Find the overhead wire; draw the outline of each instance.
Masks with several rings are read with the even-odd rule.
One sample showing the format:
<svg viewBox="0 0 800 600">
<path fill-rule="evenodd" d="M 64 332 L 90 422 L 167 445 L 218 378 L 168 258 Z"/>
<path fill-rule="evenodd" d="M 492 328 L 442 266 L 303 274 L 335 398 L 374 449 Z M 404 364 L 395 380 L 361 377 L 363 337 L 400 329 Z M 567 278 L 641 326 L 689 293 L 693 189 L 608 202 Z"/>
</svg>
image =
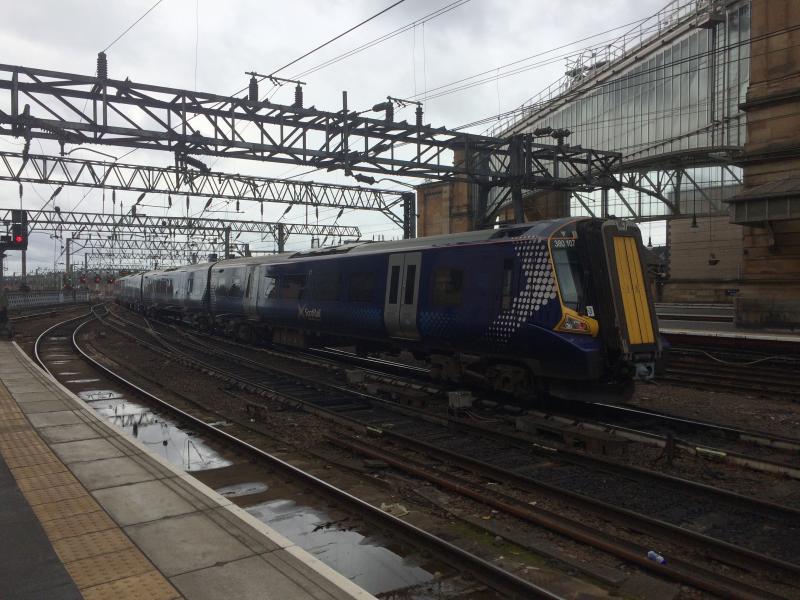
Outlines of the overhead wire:
<svg viewBox="0 0 800 600">
<path fill-rule="evenodd" d="M 197 90 L 197 78 L 198 66 L 199 44 L 199 0 L 195 0 L 195 35 L 194 78 L 194 89 Z"/>
<path fill-rule="evenodd" d="M 485 76 L 510 67 L 568 48 L 589 40 L 612 33 L 621 29 L 634 25 L 642 23 L 653 17 L 649 16 L 644 18 L 629 22 L 625 24 L 563 44 L 559 46 L 535 53 L 531 55 L 468 76 L 428 89 L 428 93 L 434 92 L 467 82 L 478 77 Z M 562 59 L 577 54 L 574 50 L 567 53 L 563 54 L 547 59 L 549 61 Z M 578 50 L 577 52 L 587 51 L 603 45 L 607 40 L 596 45 Z M 494 80 L 493 76 L 490 80 Z"/>
<path fill-rule="evenodd" d="M 704 58 L 708 58 L 715 54 L 723 54 L 729 50 L 748 46 L 755 42 L 761 41 L 770 37 L 795 31 L 800 29 L 800 24 L 772 32 L 730 44 L 717 49 L 712 49 L 690 56 L 671 61 L 660 66 L 644 69 L 636 74 L 627 73 L 613 79 L 603 80 L 587 86 L 581 86 L 575 89 L 564 92 L 555 99 L 560 101 L 573 99 L 585 95 L 589 92 L 604 87 L 609 87 L 613 84 L 671 67 L 694 61 L 698 61 Z M 454 128 L 454 130 L 460 130 L 494 121 L 506 116 L 510 116 L 514 114 L 531 110 L 531 106 L 521 106 L 516 108 L 483 118 Z M 642 82 L 640 83 L 626 83 L 628 89 L 647 85 L 651 82 Z M 739 62 L 739 58 L 731 60 L 725 60 L 717 63 L 716 68 L 735 62 Z M 774 52 L 778 52 L 782 49 L 773 49 L 763 53 L 751 54 L 750 57 L 764 55 Z M 674 75 L 664 76 L 664 80 L 674 80 Z M 601 93 L 609 93 L 607 90 Z"/>
<path fill-rule="evenodd" d="M 300 78 L 305 77 L 317 71 L 332 65 L 400 35 L 422 23 L 432 20 L 466 4 L 472 0 L 456 0 L 401 27 L 380 36 L 344 53 L 329 59 L 317 65 L 295 75 L 294 78 Z"/>
<path fill-rule="evenodd" d="M 389 11 L 405 1 L 406 0 L 397 0 L 393 4 L 364 20 L 346 30 L 312 49 L 301 56 L 293 60 L 281 67 L 272 71 L 271 76 L 293 65 L 321 49 L 329 45 L 335 41 L 343 37 L 362 26 Z"/>
<path fill-rule="evenodd" d="M 131 30 L 151 12 L 164 1 L 162 0 L 157 0 L 152 6 L 121 33 L 109 44 L 100 52 L 105 52 L 110 49 L 113 45 L 123 37 Z"/>
<path fill-rule="evenodd" d="M 388 40 L 419 24 L 432 20 L 466 4 L 472 0 L 456 0 L 401 27 L 324 62 L 292 77 L 299 78 L 322 69 Z M 120 38 L 164 0 L 158 0 L 153 6 L 117 38 Z M 401 3 L 397 2 L 386 9 L 355 26 L 352 30 L 371 20 Z M 274 86 L 266 95 L 270 98 L 277 92 L 280 86 Z M 313 169 L 296 175 L 289 178 L 301 177 L 319 170 Z M 235 96 L 249 88 L 245 86 L 230 95 Z M 121 159 L 135 152 L 138 148 L 134 148 L 120 157 Z M 223 157 L 217 157 L 212 165 L 217 163 Z M 289 66 L 289 64 L 277 70 L 273 74 Z M 117 40 L 114 40 L 106 49 L 110 48 Z M 316 49 L 324 47 L 328 43 L 321 45 Z M 338 36 L 346 35 L 350 30 Z M 311 53 L 306 53 L 301 59 Z M 197 114 L 188 119 L 193 119 Z M 292 61 L 292 65 L 298 61 Z"/>
</svg>

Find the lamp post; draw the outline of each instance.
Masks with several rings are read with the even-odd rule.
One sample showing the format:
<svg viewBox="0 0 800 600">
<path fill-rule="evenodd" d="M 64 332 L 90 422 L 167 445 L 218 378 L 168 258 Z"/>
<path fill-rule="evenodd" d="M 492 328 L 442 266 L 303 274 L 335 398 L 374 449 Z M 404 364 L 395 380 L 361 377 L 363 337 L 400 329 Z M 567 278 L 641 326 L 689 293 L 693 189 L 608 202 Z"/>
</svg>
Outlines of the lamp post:
<svg viewBox="0 0 800 600">
<path fill-rule="evenodd" d="M 400 195 L 403 201 L 403 239 L 411 239 L 416 237 L 416 197 L 415 193 L 405 192 Z M 359 173 L 351 175 L 358 181 L 370 185 L 383 181 L 390 181 L 399 185 L 415 190 L 415 186 L 392 178 L 384 177 L 377 180 L 373 177 Z"/>
</svg>

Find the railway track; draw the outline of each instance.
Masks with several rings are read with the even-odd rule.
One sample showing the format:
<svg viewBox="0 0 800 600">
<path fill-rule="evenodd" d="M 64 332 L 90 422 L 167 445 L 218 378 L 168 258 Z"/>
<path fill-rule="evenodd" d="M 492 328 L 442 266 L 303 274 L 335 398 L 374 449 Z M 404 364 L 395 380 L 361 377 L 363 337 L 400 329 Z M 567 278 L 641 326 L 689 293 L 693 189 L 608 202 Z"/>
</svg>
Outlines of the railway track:
<svg viewBox="0 0 800 600">
<path fill-rule="evenodd" d="M 793 374 L 785 371 L 777 373 L 743 371 L 730 367 L 716 365 L 710 362 L 699 362 L 688 358 L 686 359 L 675 359 L 660 380 L 677 385 L 710 390 L 717 390 L 735 392 L 743 392 L 754 395 L 762 395 L 785 398 L 795 401 L 800 400 L 798 389 L 800 382 Z"/>
<path fill-rule="evenodd" d="M 786 398 L 796 401 L 800 400 L 800 359 L 797 348 L 785 342 L 776 345 L 774 351 L 765 346 L 757 351 L 743 351 L 715 345 L 713 340 L 706 341 L 692 338 L 691 345 L 675 345 L 670 349 L 667 370 L 659 379 L 672 384 L 705 389 L 737 392 Z"/>
<path fill-rule="evenodd" d="M 220 348 L 212 348 L 187 336 L 167 340 L 165 334 L 151 331 L 152 341 L 146 343 L 207 372 L 277 400 L 290 403 L 357 430 L 372 433 L 440 460 L 447 456 L 448 463 L 463 469 L 469 467 L 475 474 L 511 484 L 579 511 L 588 511 L 622 529 L 640 532 L 685 547 L 694 547 L 700 556 L 745 570 L 766 569 L 783 581 L 792 581 L 800 572 L 800 566 L 795 562 L 794 541 L 800 530 L 800 512 L 795 510 L 580 453 L 532 446 L 531 441 L 522 437 L 515 439 L 476 425 L 452 419 L 438 418 L 339 386 L 323 384 L 313 378 L 298 376 Z M 729 597 L 752 597 L 743 582 L 717 581 L 712 584 L 706 581 L 704 589 L 724 590 Z M 689 574 L 673 574 L 678 580 L 698 585 Z M 703 576 L 714 579 L 713 570 Z"/>
<path fill-rule="evenodd" d="M 80 345 L 79 336 L 83 327 L 100 316 L 97 309 L 92 309 L 91 314 L 74 317 L 50 327 L 37 338 L 34 348 L 35 358 L 44 369 L 51 372 L 41 350 L 48 341 L 69 339 L 76 354 L 105 376 L 123 386 L 148 403 L 164 409 L 195 429 L 219 440 L 286 474 L 293 479 L 332 499 L 347 510 L 356 513 L 381 530 L 389 531 L 400 539 L 431 554 L 458 572 L 469 574 L 467 579 L 475 579 L 506 598 L 561 600 L 561 597 L 515 575 L 449 542 L 396 517 L 306 472 L 267 452 L 248 441 L 254 431 L 241 424 L 227 423 L 223 430 L 219 415 L 196 405 L 192 411 L 185 410 L 149 392 L 107 366 Z"/>
<path fill-rule="evenodd" d="M 555 399 L 541 402 L 536 410 L 529 411 L 528 415 L 533 418 L 531 427 L 562 437 L 565 443 L 576 436 L 576 429 L 602 433 L 634 442 L 663 448 L 666 455 L 684 453 L 748 468 L 757 471 L 800 479 L 800 439 L 733 427 L 630 406 L 593 402 Z"/>
<path fill-rule="evenodd" d="M 759 471 L 800 479 L 800 439 L 741 429 L 640 409 L 598 402 L 572 401 L 561 398 L 542 399 L 541 405 L 549 408 L 552 412 L 527 411 L 541 422 L 556 426 L 547 428 L 549 434 L 555 433 L 566 444 L 576 440 L 583 448 L 588 445 L 584 442 L 598 432 L 634 442 L 661 447 L 667 452 L 686 453 Z M 396 386 L 405 387 L 435 395 L 444 391 L 425 383 L 423 376 L 428 372 L 425 368 L 411 366 L 386 360 L 363 357 L 337 349 L 298 351 L 284 349 L 279 351 L 263 350 L 272 356 L 284 357 L 288 354 L 303 359 L 312 359 L 311 365 L 320 365 L 335 371 L 341 371 L 341 358 L 349 365 L 357 366 L 370 378 Z M 190 337 L 198 338 L 231 348 L 241 356 L 253 355 L 253 347 L 205 334 L 201 336 L 191 332 Z M 424 403 L 439 408 L 441 416 L 446 416 L 447 405 L 444 401 Z M 584 429 L 585 436 L 578 435 L 577 428 Z M 184 330 L 176 329 L 181 335 L 187 335 Z M 501 403 L 491 402 L 492 405 L 508 406 Z"/>
<path fill-rule="evenodd" d="M 568 445 L 577 442 L 584 448 L 591 444 L 592 436 L 600 434 L 610 435 L 623 440 L 664 448 L 666 453 L 684 453 L 755 470 L 800 479 L 800 439 L 741 429 L 642 409 L 599 402 L 578 401 L 561 398 L 541 398 L 528 414 L 536 419 L 538 432 Z M 248 359 L 254 352 L 284 359 L 288 356 L 337 373 L 343 373 L 347 365 L 358 367 L 368 379 L 427 393 L 432 397 L 445 391 L 426 380 L 428 369 L 387 360 L 361 356 L 336 348 L 315 349 L 304 351 L 285 349 L 276 350 L 243 344 L 213 335 L 193 332 L 171 325 L 177 334 L 193 339 L 224 346 Z M 427 400 L 426 404 L 438 407 L 442 416 L 446 416 L 447 403 Z M 484 404 L 507 406 L 501 402 L 490 401 Z M 478 396 L 477 405 L 485 403 Z"/>
</svg>

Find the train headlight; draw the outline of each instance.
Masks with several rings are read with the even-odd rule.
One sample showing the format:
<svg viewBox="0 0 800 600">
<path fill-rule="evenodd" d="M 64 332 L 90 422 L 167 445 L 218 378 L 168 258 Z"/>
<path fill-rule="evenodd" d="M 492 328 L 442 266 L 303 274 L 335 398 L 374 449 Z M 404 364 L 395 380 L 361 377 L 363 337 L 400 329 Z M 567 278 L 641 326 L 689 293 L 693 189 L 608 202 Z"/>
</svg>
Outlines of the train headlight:
<svg viewBox="0 0 800 600">
<path fill-rule="evenodd" d="M 558 331 L 596 336 L 599 330 L 599 323 L 594 319 L 580 315 L 576 312 L 567 308 L 563 308 L 563 318 L 555 328 Z"/>
</svg>

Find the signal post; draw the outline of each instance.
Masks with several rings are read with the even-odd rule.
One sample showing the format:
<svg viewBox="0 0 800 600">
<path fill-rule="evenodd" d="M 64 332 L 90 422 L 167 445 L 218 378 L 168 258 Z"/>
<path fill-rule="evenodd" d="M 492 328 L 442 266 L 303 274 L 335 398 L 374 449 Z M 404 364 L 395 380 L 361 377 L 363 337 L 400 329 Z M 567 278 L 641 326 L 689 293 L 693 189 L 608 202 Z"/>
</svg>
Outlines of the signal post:
<svg viewBox="0 0 800 600">
<path fill-rule="evenodd" d="M 0 235 L 0 289 L 4 284 L 4 261 L 6 251 L 22 251 L 23 253 L 27 250 L 28 240 L 27 211 L 18 209 L 11 210 L 11 220 L 4 223 L 5 227 L 5 232 Z"/>
</svg>

